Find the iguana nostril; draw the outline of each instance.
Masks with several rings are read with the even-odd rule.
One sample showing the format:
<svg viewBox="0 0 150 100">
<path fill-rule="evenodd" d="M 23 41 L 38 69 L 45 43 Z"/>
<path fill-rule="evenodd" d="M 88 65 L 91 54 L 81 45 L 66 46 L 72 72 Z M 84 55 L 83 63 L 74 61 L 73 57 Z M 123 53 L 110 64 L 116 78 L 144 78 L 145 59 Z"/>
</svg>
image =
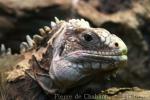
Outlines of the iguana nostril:
<svg viewBox="0 0 150 100">
<path fill-rule="evenodd" d="M 115 43 L 115 47 L 119 47 L 119 45 L 116 41 Z"/>
</svg>

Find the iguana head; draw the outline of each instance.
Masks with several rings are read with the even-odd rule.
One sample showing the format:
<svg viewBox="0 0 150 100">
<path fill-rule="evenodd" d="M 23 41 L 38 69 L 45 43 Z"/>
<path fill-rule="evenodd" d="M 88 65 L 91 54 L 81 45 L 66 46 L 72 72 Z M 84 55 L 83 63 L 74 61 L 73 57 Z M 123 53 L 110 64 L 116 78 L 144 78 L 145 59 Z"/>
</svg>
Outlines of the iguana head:
<svg viewBox="0 0 150 100">
<path fill-rule="evenodd" d="M 89 24 L 89 23 L 82 19 L 83 20 L 78 20 L 72 19 L 67 22 L 63 21 L 61 21 L 54 27 L 56 28 L 55 33 L 49 41 L 53 48 L 53 58 L 51 64 L 49 73 L 52 79 L 57 79 L 57 83 L 68 86 L 67 84 L 71 85 L 75 82 L 87 77 L 88 76 L 92 76 L 94 72 L 95 73 L 104 73 L 121 67 L 126 63 L 127 59 L 127 48 L 125 44 L 120 38 L 113 34 L 111 34 L 106 30 L 102 28 L 91 28 Z"/>
</svg>

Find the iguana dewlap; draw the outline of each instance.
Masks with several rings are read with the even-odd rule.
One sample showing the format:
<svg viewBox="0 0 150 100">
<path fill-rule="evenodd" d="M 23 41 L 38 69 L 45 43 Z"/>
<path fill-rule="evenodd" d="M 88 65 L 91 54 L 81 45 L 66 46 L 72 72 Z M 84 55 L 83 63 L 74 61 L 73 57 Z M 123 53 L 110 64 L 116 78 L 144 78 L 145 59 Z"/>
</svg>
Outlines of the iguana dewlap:
<svg viewBox="0 0 150 100">
<path fill-rule="evenodd" d="M 45 27 L 44 30 L 40 29 L 41 33 L 41 36 L 37 35 L 33 36 L 33 40 L 27 35 L 27 42 L 28 43 L 24 42 L 20 45 L 21 49 L 21 55 L 24 55 L 25 59 L 18 64 L 21 66 L 25 65 L 23 72 L 24 72 L 36 81 L 43 90 L 48 93 L 53 94 L 59 91 L 66 91 L 69 89 L 83 85 L 91 82 L 96 78 L 94 77 L 99 77 L 103 74 L 110 73 L 122 67 L 127 61 L 127 48 L 124 42 L 120 38 L 115 35 L 110 33 L 106 30 L 102 28 L 92 28 L 87 21 L 83 20 L 75 19 L 71 19 L 68 21 L 60 20 L 56 19 L 56 22 L 51 22 L 51 30 L 49 27 Z M 13 75 L 8 75 L 9 77 Z"/>
</svg>

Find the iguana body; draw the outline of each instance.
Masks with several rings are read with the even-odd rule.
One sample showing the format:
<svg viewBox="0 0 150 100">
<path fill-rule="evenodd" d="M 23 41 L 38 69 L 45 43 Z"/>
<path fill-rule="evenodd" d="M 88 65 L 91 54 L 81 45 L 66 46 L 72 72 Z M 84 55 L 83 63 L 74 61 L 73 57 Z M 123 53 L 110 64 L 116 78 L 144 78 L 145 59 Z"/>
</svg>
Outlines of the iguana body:
<svg viewBox="0 0 150 100">
<path fill-rule="evenodd" d="M 17 98 L 21 99 L 25 100 L 26 96 L 25 95 L 21 98 L 21 92 L 30 92 L 34 95 L 32 99 L 39 98 L 40 92 L 35 93 L 35 91 L 44 91 L 43 94 L 49 95 L 53 95 L 57 93 L 65 93 L 69 90 L 78 87 L 83 86 L 87 86 L 92 83 L 97 82 L 99 85 L 100 77 L 104 77 L 115 71 L 121 67 L 126 63 L 127 59 L 127 48 L 123 41 L 114 34 L 110 34 L 107 30 L 100 28 L 91 28 L 88 22 L 82 19 L 80 20 L 76 19 L 72 19 L 68 21 L 59 21 L 56 17 L 56 22 L 51 22 L 51 30 L 48 26 L 43 29 L 40 29 L 41 36 L 37 35 L 33 35 L 33 40 L 27 35 L 27 42 L 23 42 L 20 46 L 21 50 L 21 54 L 20 55 L 21 61 L 18 62 L 12 70 L 5 72 L 8 85 L 7 88 L 16 91 L 11 94 L 12 91 L 9 92 L 8 95 L 13 98 Z M 27 90 L 23 91 L 21 88 L 19 91 L 19 85 L 20 85 Z M 31 89 L 36 86 L 41 88 L 35 89 Z M 3 46 L 1 51 L 5 51 Z M 15 84 L 20 84 L 16 87 Z M 27 86 L 25 86 L 25 82 Z"/>
</svg>

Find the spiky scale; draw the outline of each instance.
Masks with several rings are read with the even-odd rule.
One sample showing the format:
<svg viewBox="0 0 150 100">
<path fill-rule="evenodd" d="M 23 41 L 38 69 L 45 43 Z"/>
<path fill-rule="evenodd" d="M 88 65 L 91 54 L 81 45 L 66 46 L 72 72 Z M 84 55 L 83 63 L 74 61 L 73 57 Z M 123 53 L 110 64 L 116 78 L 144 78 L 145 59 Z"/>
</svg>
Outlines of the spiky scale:
<svg viewBox="0 0 150 100">
<path fill-rule="evenodd" d="M 61 21 L 56 17 L 54 17 L 56 23 L 59 23 Z"/>
<path fill-rule="evenodd" d="M 8 48 L 7 51 L 7 55 L 11 55 L 12 53 L 11 48 Z"/>
<path fill-rule="evenodd" d="M 1 44 L 0 52 L 2 56 L 3 55 L 6 53 L 6 49 L 4 44 Z"/>
<path fill-rule="evenodd" d="M 34 34 L 33 39 L 35 42 L 36 43 L 40 43 L 43 39 L 43 37 L 39 35 L 35 35 Z"/>
<path fill-rule="evenodd" d="M 40 28 L 39 31 L 40 35 L 45 36 L 46 34 L 45 30 L 42 28 Z"/>
<path fill-rule="evenodd" d="M 20 45 L 20 53 L 24 53 L 25 52 L 29 49 L 29 45 L 25 42 L 22 42 Z"/>
<path fill-rule="evenodd" d="M 51 28 L 48 26 L 44 26 L 44 29 L 46 32 L 47 33 L 51 31 Z"/>
<path fill-rule="evenodd" d="M 33 48 L 35 44 L 35 43 L 29 35 L 27 35 L 26 38 L 28 44 L 30 48 Z"/>
<path fill-rule="evenodd" d="M 52 21 L 51 22 L 51 28 L 55 28 L 56 27 L 56 23 Z"/>
<path fill-rule="evenodd" d="M 56 33 L 51 37 L 47 43 L 51 45 L 52 45 L 52 43 L 54 39 L 55 38 L 60 34 L 65 32 L 66 28 L 66 24 L 65 23 L 63 24 L 62 25 L 58 30 L 59 31 L 54 32 Z"/>
</svg>

